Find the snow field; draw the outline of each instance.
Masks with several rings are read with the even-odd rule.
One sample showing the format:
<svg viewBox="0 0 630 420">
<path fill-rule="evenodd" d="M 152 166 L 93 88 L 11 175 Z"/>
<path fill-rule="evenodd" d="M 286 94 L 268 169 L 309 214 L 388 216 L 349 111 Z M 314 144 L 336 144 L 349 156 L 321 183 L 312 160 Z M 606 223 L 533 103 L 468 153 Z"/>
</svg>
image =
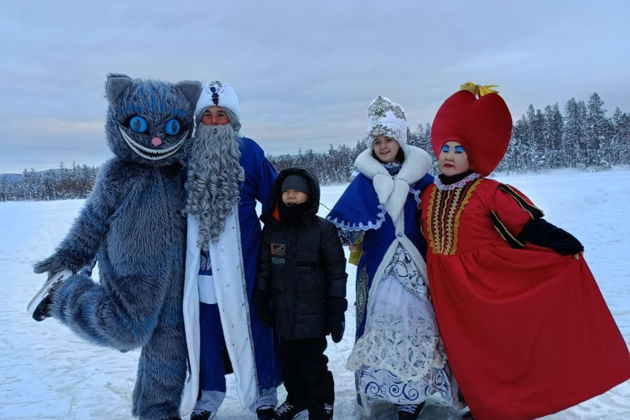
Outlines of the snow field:
<svg viewBox="0 0 630 420">
<path fill-rule="evenodd" d="M 0 280 L 5 287 L 0 295 L 0 419 L 131 419 L 131 396 L 135 380 L 138 351 L 123 353 L 84 342 L 55 320 L 36 323 L 26 313 L 26 304 L 44 281 L 44 276 L 31 274 L 33 263 L 49 255 L 64 236 L 83 204 L 82 200 L 43 202 L 0 202 Z M 545 213 L 548 220 L 572 233 L 581 240 L 586 249 L 585 255 L 627 344 L 630 340 L 630 212 L 630 169 L 616 169 L 604 172 L 556 171 L 544 174 L 498 175 L 497 179 L 515 186 L 531 198 Z M 336 390 L 335 419 L 360 419 L 355 404 L 354 375 L 345 369 L 345 362 L 352 348 L 354 333 L 355 266 L 347 265 L 349 309 L 346 313 L 346 330 L 343 340 L 337 344 L 328 341 L 329 369 L 334 373 Z M 627 382 L 602 395 L 565 411 L 543 418 L 547 420 L 630 419 L 630 383 Z M 217 419 L 256 419 L 255 415 L 242 410 L 236 396 L 232 377 L 228 375 L 228 393 Z M 330 208 L 345 189 L 345 184 L 322 187 L 321 203 Z M 429 406 L 423 413 L 422 420 L 444 418 L 447 414 Z M 372 418 L 387 419 L 395 415 L 389 407 L 382 407 Z M 322 206 L 319 214 L 324 217 L 329 211 Z M 279 397 L 281 403 L 286 395 L 281 387 Z"/>
</svg>

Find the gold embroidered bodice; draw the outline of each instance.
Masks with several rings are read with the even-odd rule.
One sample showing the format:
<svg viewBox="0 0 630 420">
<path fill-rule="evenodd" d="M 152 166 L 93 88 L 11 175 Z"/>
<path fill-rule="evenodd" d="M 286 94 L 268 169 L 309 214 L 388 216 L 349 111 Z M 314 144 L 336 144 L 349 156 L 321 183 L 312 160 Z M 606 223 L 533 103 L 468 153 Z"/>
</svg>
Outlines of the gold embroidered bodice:
<svg viewBox="0 0 630 420">
<path fill-rule="evenodd" d="M 432 190 L 427 210 L 427 222 L 428 232 L 425 232 L 430 248 L 434 254 L 451 255 L 455 255 L 458 247 L 458 235 L 461 215 L 473 192 L 482 180 L 478 179 L 468 183 L 461 187 L 450 190 L 439 190 L 436 186 Z"/>
</svg>

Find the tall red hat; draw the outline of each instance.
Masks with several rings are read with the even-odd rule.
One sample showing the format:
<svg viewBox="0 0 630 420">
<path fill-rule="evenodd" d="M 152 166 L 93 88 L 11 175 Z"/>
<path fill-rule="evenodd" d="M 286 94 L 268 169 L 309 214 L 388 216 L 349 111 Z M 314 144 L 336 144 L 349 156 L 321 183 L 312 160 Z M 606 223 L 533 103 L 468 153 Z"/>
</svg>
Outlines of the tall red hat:
<svg viewBox="0 0 630 420">
<path fill-rule="evenodd" d="M 497 167 L 507 150 L 512 130 L 512 120 L 508 107 L 500 96 L 488 86 L 480 86 L 469 82 L 461 86 L 462 89 L 451 96 L 441 105 L 435 117 L 431 130 L 431 141 L 434 154 L 438 157 L 444 143 L 448 141 L 455 141 L 462 144 L 467 154 L 471 170 L 483 176 L 488 175 Z"/>
</svg>

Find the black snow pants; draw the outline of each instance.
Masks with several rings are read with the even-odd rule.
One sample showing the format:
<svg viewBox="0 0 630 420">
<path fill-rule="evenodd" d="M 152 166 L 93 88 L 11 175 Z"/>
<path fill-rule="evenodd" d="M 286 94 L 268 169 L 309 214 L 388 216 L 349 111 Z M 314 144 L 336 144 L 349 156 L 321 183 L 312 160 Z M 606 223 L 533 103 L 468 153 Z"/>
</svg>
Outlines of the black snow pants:
<svg viewBox="0 0 630 420">
<path fill-rule="evenodd" d="M 332 374 L 327 368 L 328 358 L 323 354 L 328 344 L 325 337 L 294 340 L 287 340 L 280 338 L 279 354 L 283 372 L 284 384 L 288 394 L 287 401 L 297 407 L 307 407 L 311 411 L 320 409 L 325 404 L 334 405 L 334 383 Z"/>
</svg>

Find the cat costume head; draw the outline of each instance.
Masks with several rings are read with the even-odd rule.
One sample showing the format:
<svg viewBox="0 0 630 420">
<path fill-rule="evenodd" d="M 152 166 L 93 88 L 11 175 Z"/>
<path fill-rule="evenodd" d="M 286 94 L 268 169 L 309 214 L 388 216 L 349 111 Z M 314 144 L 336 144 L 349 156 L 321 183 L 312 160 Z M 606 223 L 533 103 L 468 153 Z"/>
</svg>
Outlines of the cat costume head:
<svg viewBox="0 0 630 420">
<path fill-rule="evenodd" d="M 201 90 L 200 82 L 186 81 L 175 84 L 160 81 L 133 79 L 125 75 L 117 74 L 109 74 L 106 84 L 106 94 L 109 104 L 106 126 L 107 140 L 110 148 L 117 157 L 123 161 L 134 162 L 150 166 L 165 166 L 184 160 L 193 128 L 193 112 Z"/>
</svg>

